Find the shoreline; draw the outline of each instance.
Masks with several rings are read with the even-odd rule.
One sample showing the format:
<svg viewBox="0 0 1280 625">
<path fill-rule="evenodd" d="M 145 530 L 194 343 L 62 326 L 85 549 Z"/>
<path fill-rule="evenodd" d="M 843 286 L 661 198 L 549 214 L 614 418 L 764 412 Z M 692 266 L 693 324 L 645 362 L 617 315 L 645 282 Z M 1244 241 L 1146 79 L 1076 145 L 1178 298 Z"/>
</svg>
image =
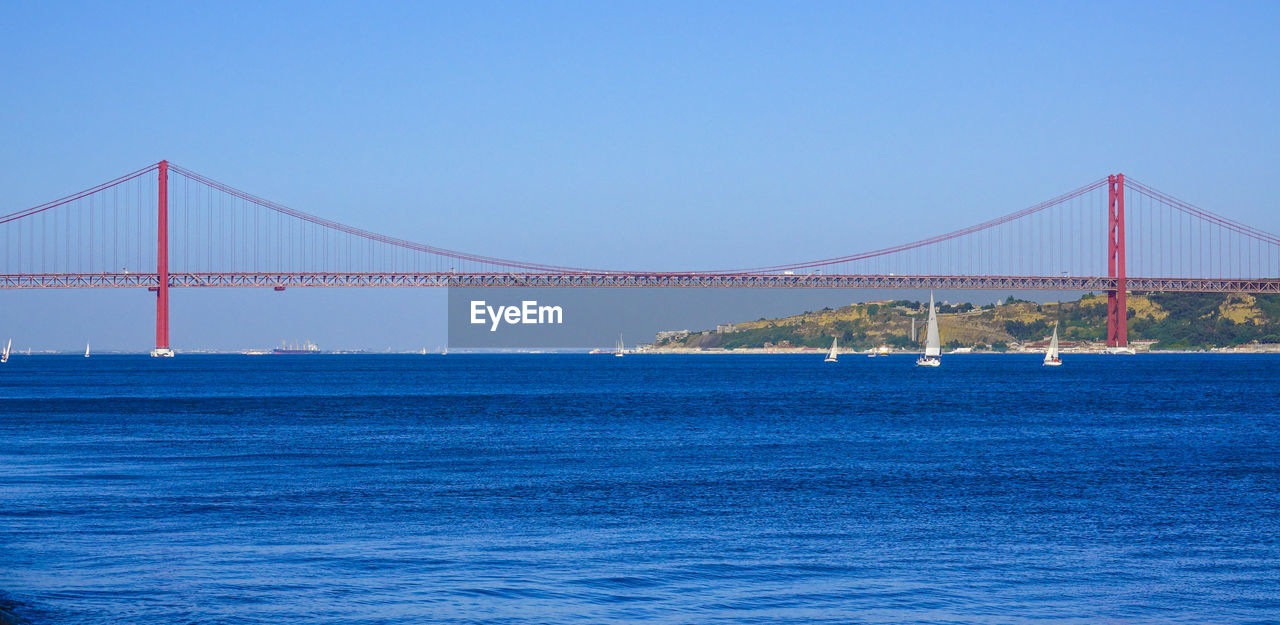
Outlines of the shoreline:
<svg viewBox="0 0 1280 625">
<path fill-rule="evenodd" d="M 729 350 L 658 350 L 626 351 L 625 355 L 823 355 L 827 350 L 813 349 L 803 350 L 799 349 L 785 350 L 749 348 Z M 1064 355 L 1122 355 L 1167 354 L 1172 355 L 1189 354 L 1236 355 L 1259 354 L 1280 354 L 1280 346 L 1275 349 L 1258 349 L 1252 350 L 1215 348 L 1208 350 L 1143 350 L 1130 354 L 1110 354 L 1101 350 L 1059 351 Z M 1046 352 L 1042 351 L 1007 351 L 1003 352 L 989 351 L 943 352 L 942 356 L 1023 356 L 1042 355 Z M 921 351 L 897 351 L 884 354 L 877 354 L 876 357 L 900 356 L 919 356 Z M 837 351 L 837 356 L 869 356 L 866 351 Z"/>
<path fill-rule="evenodd" d="M 824 355 L 828 350 L 815 348 L 792 348 L 676 349 L 655 349 L 624 350 L 624 355 L 649 356 L 672 355 Z M 1101 349 L 1062 349 L 1059 353 L 1073 355 L 1209 354 L 1220 355 L 1280 354 L 1280 345 L 1269 345 L 1259 348 L 1214 348 L 1199 350 L 1177 350 L 1147 349 L 1136 350 L 1133 354 L 1111 354 Z M 613 355 L 616 351 L 588 348 L 496 349 L 483 348 L 479 349 L 455 348 L 451 355 Z M 369 352 L 350 351 L 346 352 L 324 352 L 305 355 L 309 357 L 322 356 L 412 356 L 441 357 L 447 355 L 436 352 L 422 354 L 415 352 Z M 991 351 L 942 352 L 944 356 L 956 356 L 997 355 L 1002 356 L 1043 355 L 1045 350 Z M 238 351 L 202 351 L 176 352 L 177 356 L 259 356 L 263 355 Z M 28 354 L 22 354 L 20 358 L 41 357 L 81 357 L 80 352 L 44 352 Z M 103 352 L 97 357 L 149 357 L 149 352 Z M 901 356 L 918 356 L 923 352 L 902 350 L 876 354 L 876 357 Z M 868 351 L 838 350 L 838 356 L 869 356 Z"/>
</svg>

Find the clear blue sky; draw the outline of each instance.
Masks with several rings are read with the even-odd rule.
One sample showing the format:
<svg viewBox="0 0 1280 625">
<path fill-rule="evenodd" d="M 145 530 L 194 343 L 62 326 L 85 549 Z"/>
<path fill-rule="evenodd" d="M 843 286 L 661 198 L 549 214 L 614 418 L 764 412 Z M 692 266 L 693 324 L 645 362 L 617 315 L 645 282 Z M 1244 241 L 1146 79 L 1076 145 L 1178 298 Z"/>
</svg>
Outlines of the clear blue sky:
<svg viewBox="0 0 1280 625">
<path fill-rule="evenodd" d="M 1280 3 L 1138 3 L 467 3 L 450 4 L 330 3 L 8 3 L 0 20 L 0 145 L 0 213 L 25 208 L 164 158 L 257 194 L 322 216 L 432 244 L 499 256 L 584 266 L 691 268 L 764 265 L 848 253 L 953 229 L 1028 205 L 1120 170 L 1187 200 L 1271 231 L 1280 231 L 1280 178 L 1275 175 L 1280 132 Z M 332 347 L 443 343 L 442 292 L 215 293 L 177 292 L 173 338 L 178 347 L 242 347 L 308 335 Z M 151 300 L 145 293 L 7 293 L 0 322 L 36 346 L 69 347 L 95 335 L 108 347 L 147 347 Z"/>
</svg>

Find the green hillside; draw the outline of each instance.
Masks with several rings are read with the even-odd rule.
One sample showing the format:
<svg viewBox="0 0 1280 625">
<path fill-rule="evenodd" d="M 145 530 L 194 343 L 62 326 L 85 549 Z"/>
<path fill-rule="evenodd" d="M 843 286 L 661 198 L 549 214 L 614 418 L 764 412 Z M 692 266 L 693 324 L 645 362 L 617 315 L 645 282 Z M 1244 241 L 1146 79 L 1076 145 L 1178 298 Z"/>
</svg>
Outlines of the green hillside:
<svg viewBox="0 0 1280 625">
<path fill-rule="evenodd" d="M 923 342 L 928 302 L 894 300 L 809 311 L 789 317 L 735 323 L 719 332 L 711 330 L 657 340 L 653 347 L 684 349 L 724 349 L 784 347 L 828 347 L 833 337 L 846 347 L 863 350 L 882 345 L 915 349 L 909 337 L 912 319 L 916 320 L 919 344 Z M 1132 294 L 1128 297 L 1129 341 L 1155 341 L 1151 349 L 1202 349 L 1260 343 L 1280 343 L 1280 295 L 1177 293 Z M 1063 341 L 1096 342 L 1104 340 L 1106 321 L 1106 296 L 1087 295 L 1077 301 L 1041 304 L 1008 298 L 1004 303 L 976 307 L 967 303 L 938 305 L 940 332 L 945 348 L 969 347 L 1002 351 L 1015 344 L 1043 340 L 1057 321 Z"/>
</svg>

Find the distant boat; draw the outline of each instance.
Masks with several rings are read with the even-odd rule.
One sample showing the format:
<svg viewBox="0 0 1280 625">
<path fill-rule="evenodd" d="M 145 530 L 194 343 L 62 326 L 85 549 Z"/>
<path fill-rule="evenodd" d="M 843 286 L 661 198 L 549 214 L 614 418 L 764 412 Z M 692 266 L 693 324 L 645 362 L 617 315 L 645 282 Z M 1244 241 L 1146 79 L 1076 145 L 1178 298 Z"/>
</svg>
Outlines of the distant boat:
<svg viewBox="0 0 1280 625">
<path fill-rule="evenodd" d="M 310 355 L 322 353 L 317 344 L 307 340 L 301 345 L 286 344 L 283 340 L 281 347 L 273 349 L 271 353 L 275 355 Z"/>
<path fill-rule="evenodd" d="M 427 355 L 427 350 L 424 346 L 422 349 L 421 347 L 420 355 Z"/>
<path fill-rule="evenodd" d="M 837 339 L 833 337 L 833 341 L 829 352 L 823 362 L 837 362 Z"/>
<path fill-rule="evenodd" d="M 9 339 L 3 351 L 4 352 L 0 352 L 0 363 L 4 363 L 8 362 L 10 356 L 12 340 Z"/>
<path fill-rule="evenodd" d="M 86 343 L 86 349 L 84 355 L 85 359 L 90 357 L 90 347 L 89 343 Z"/>
<path fill-rule="evenodd" d="M 1048 349 L 1047 349 L 1043 363 L 1044 366 L 1060 366 L 1062 363 L 1059 356 L 1058 331 L 1057 323 L 1055 324 L 1053 332 Z"/>
<path fill-rule="evenodd" d="M 939 367 L 941 363 L 940 358 L 940 340 L 933 295 L 931 292 L 930 298 L 929 313 L 927 327 L 926 346 L 924 355 L 917 359 L 916 366 L 933 367 Z"/>
<path fill-rule="evenodd" d="M 621 333 L 618 340 L 617 349 L 615 356 L 618 357 L 624 357 L 624 342 Z"/>
</svg>

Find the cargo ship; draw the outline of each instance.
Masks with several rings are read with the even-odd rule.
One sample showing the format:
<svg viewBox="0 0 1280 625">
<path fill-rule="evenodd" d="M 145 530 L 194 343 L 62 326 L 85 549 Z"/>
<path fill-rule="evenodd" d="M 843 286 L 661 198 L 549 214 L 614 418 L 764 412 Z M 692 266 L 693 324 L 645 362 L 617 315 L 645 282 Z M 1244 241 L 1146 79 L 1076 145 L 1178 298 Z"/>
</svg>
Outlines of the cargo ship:
<svg viewBox="0 0 1280 625">
<path fill-rule="evenodd" d="M 322 353 L 317 344 L 308 340 L 299 345 L 295 344 L 287 344 L 283 340 L 281 347 L 274 348 L 271 353 L 279 355 L 305 355 L 318 354 Z"/>
</svg>

